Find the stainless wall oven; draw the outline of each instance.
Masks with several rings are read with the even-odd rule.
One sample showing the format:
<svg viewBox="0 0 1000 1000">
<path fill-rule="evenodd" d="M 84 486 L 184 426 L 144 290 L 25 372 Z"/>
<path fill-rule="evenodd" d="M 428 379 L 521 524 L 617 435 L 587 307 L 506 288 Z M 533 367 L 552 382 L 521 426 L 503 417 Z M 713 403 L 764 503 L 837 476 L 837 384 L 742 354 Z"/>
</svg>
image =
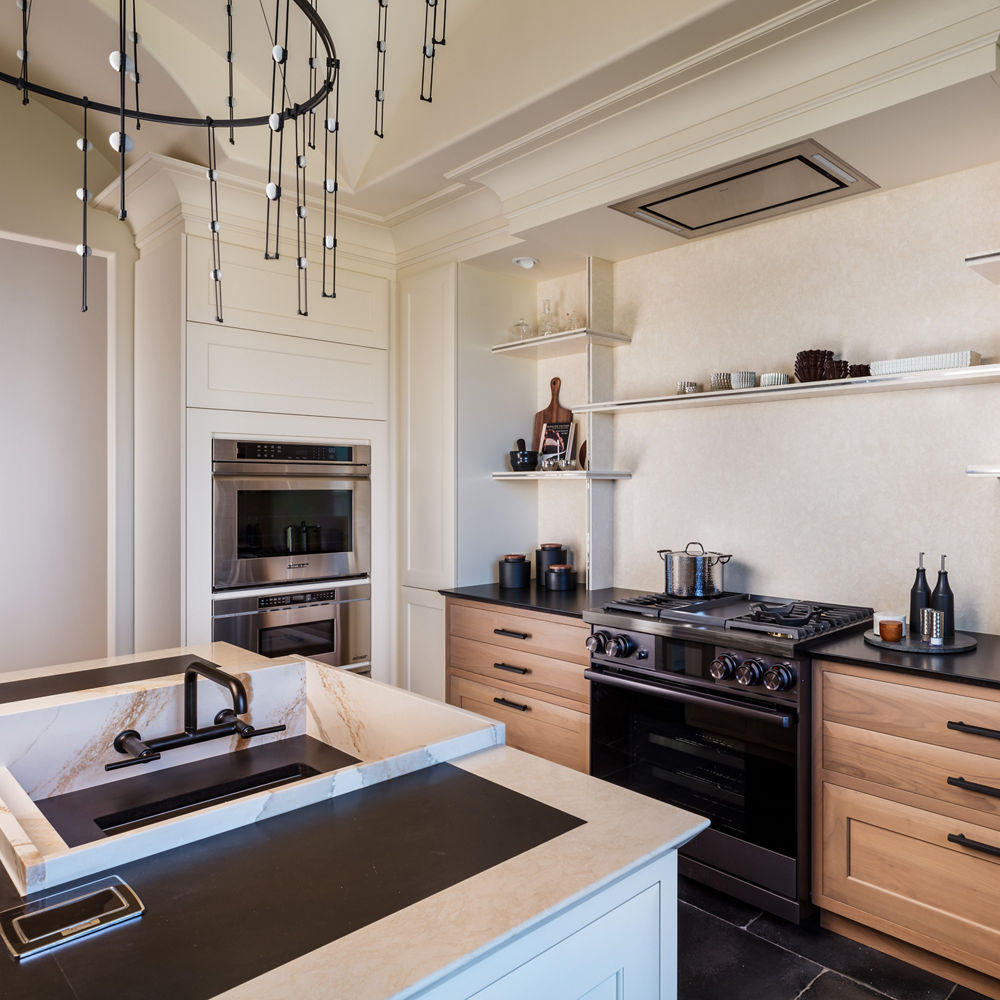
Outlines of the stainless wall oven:
<svg viewBox="0 0 1000 1000">
<path fill-rule="evenodd" d="M 223 596 L 213 600 L 213 641 L 225 641 L 271 658 L 289 655 L 303 656 L 370 676 L 370 586 L 366 584 L 351 584 L 335 587 L 276 594 L 259 594 L 247 596 Z"/>
<path fill-rule="evenodd" d="M 370 447 L 360 445 L 215 439 L 213 443 L 213 590 L 221 590 L 368 575 L 371 568 L 371 512 Z"/>
</svg>

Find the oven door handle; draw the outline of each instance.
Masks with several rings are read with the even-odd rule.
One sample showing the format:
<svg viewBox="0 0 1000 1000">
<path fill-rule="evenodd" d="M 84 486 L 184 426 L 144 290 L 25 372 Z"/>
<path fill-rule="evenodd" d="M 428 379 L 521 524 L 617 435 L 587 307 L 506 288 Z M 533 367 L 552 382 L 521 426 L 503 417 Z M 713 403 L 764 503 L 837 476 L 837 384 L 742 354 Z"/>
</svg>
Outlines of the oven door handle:
<svg viewBox="0 0 1000 1000">
<path fill-rule="evenodd" d="M 752 718 L 758 721 L 777 725 L 783 728 L 791 728 L 797 724 L 797 712 L 776 711 L 737 704 L 730 701 L 705 694 L 697 694 L 670 688 L 662 687 L 613 676 L 588 669 L 584 672 L 586 678 L 594 682 L 622 688 L 665 699 L 684 703 L 705 705 L 728 713 Z"/>
</svg>

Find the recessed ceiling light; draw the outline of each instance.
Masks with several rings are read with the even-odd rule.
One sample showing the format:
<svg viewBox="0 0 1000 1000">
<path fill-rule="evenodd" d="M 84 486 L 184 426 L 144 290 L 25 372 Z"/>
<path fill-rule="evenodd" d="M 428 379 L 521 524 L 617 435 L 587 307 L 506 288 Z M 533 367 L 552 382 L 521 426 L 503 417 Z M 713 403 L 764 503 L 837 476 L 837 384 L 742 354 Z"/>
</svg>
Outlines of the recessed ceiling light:
<svg viewBox="0 0 1000 1000">
<path fill-rule="evenodd" d="M 526 256 L 520 256 L 513 258 L 513 263 L 526 270 L 530 270 L 540 263 L 537 258 Z"/>
</svg>

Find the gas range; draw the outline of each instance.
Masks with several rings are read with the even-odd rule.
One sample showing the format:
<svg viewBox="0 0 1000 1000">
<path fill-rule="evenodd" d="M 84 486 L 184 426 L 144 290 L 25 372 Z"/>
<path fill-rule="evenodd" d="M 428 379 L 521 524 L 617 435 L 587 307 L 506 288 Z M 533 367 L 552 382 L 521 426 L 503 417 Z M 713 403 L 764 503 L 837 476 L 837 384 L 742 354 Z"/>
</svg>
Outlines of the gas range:
<svg viewBox="0 0 1000 1000">
<path fill-rule="evenodd" d="M 583 620 L 594 625 L 729 645 L 739 645 L 749 650 L 787 656 L 801 653 L 817 638 L 863 630 L 872 621 L 873 609 L 865 607 L 778 598 L 752 594 L 726 593 L 710 598 L 682 598 L 661 593 L 643 595 L 612 602 L 584 612 Z"/>
<path fill-rule="evenodd" d="M 872 608 L 728 593 L 706 599 L 673 597 L 665 594 L 640 595 L 585 611 L 582 618 L 593 627 L 587 641 L 591 664 L 584 674 L 591 683 L 591 775 L 709 817 L 712 826 L 680 850 L 681 872 L 789 920 L 800 920 L 810 910 L 811 651 L 822 639 L 867 628 L 872 619 Z"/>
</svg>

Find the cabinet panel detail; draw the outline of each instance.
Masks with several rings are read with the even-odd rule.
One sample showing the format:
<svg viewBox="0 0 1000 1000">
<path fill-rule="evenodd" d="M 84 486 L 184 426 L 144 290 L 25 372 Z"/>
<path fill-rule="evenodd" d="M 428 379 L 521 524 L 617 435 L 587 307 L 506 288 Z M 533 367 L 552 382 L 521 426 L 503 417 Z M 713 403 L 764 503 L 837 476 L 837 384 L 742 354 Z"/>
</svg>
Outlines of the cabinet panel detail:
<svg viewBox="0 0 1000 1000">
<path fill-rule="evenodd" d="M 873 679 L 830 670 L 824 672 L 822 712 L 824 720 L 1000 759 L 1000 739 L 956 727 L 962 724 L 1000 734 L 1000 702 L 986 688 L 977 696 Z"/>
<path fill-rule="evenodd" d="M 1000 857 L 949 841 L 949 835 L 963 835 L 976 843 L 1000 844 L 997 832 L 828 783 L 823 788 L 824 815 L 823 890 L 826 895 L 907 930 L 912 941 L 995 976 L 1000 975 Z"/>
<path fill-rule="evenodd" d="M 1000 827 L 1000 759 L 927 744 L 826 721 L 822 731 L 822 765 L 826 770 L 877 783 L 889 788 L 972 809 L 983 814 L 981 822 Z"/>
<path fill-rule="evenodd" d="M 453 635 L 450 640 L 449 666 L 481 675 L 490 682 L 505 681 L 536 690 L 577 699 L 585 707 L 589 702 L 589 683 L 584 676 L 584 666 L 572 662 L 552 657 L 545 657 L 524 651 L 519 651 Z"/>
<path fill-rule="evenodd" d="M 589 715 L 532 697 L 524 688 L 482 683 L 449 670 L 448 687 L 448 702 L 506 724 L 506 744 L 586 773 L 589 769 Z"/>
<path fill-rule="evenodd" d="M 449 631 L 453 635 L 527 652 L 552 656 L 586 666 L 590 661 L 584 644 L 590 628 L 574 620 L 554 621 L 550 618 L 534 617 L 512 613 L 489 604 L 470 604 L 451 602 L 449 613 Z"/>
<path fill-rule="evenodd" d="M 208 408 L 386 420 L 388 415 L 388 363 L 386 350 L 318 341 L 199 323 L 188 323 L 187 405 Z"/>
<path fill-rule="evenodd" d="M 297 336 L 311 339 L 385 349 L 389 347 L 389 283 L 387 279 L 338 267 L 336 298 L 322 298 L 318 267 L 308 282 L 309 308 L 307 317 L 296 314 L 298 277 L 293 256 L 265 262 L 262 252 L 229 244 L 222 244 L 223 314 L 227 325 L 258 331 Z M 215 324 L 215 288 L 211 276 L 211 240 L 190 236 L 187 240 L 187 319 Z"/>
</svg>

